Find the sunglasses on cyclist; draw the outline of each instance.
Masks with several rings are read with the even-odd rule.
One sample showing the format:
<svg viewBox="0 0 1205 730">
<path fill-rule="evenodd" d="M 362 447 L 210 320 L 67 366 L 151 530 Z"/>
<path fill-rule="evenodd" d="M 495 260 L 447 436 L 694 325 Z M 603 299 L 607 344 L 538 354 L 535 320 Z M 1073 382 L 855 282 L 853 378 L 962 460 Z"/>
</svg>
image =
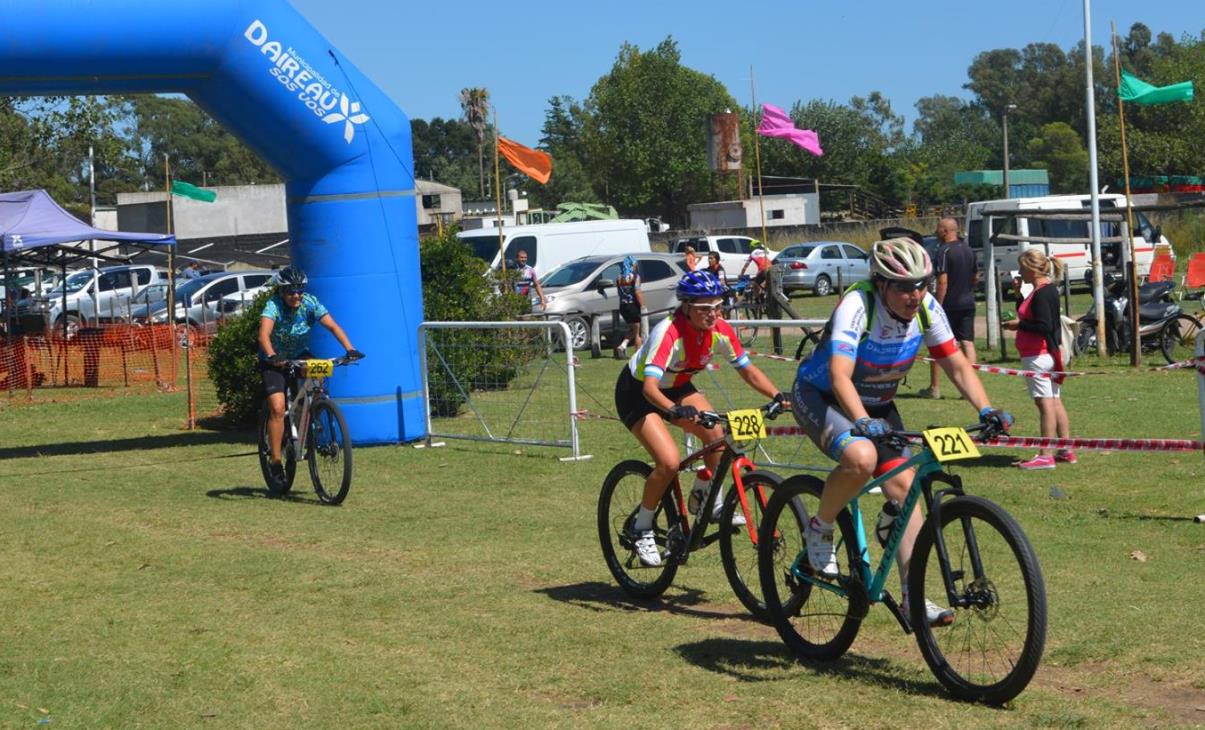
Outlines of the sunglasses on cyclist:
<svg viewBox="0 0 1205 730">
<path fill-rule="evenodd" d="M 718 315 L 721 311 L 723 304 L 721 301 L 713 304 L 704 304 L 690 303 L 686 305 L 699 313 L 706 314 L 713 314 Z"/>
<path fill-rule="evenodd" d="M 888 287 L 896 292 L 905 293 L 911 293 L 927 289 L 931 282 L 931 277 L 927 277 L 919 280 L 901 281 L 893 280 L 888 282 Z"/>
<path fill-rule="evenodd" d="M 299 296 L 305 294 L 305 288 L 288 288 L 283 290 L 283 293 L 287 296 Z"/>
</svg>

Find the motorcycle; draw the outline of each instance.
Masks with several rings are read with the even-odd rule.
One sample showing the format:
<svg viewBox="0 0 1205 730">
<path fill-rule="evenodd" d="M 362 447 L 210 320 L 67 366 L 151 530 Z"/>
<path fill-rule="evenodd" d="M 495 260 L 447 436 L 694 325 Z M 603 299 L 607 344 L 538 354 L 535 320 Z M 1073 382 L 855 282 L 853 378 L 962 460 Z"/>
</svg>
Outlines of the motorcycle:
<svg viewBox="0 0 1205 730">
<path fill-rule="evenodd" d="M 1159 350 L 1169 364 L 1192 357 L 1195 337 L 1201 326 L 1201 321 L 1183 313 L 1181 307 L 1172 301 L 1173 283 L 1169 281 L 1146 283 L 1139 287 L 1139 332 L 1142 354 Z M 1105 278 L 1106 295 L 1104 301 L 1106 345 L 1109 354 L 1123 353 L 1131 351 L 1132 335 L 1128 282 L 1122 274 L 1110 273 Z M 1080 317 L 1076 346 L 1078 352 L 1091 352 L 1097 349 L 1097 324 L 1095 300 L 1087 313 Z"/>
</svg>

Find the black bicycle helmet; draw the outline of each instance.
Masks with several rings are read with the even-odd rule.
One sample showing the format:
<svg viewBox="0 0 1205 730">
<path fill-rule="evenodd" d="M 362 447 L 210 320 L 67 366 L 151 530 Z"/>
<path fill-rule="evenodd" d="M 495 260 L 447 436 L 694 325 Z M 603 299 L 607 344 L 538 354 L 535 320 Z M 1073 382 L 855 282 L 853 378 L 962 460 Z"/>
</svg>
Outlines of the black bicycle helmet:
<svg viewBox="0 0 1205 730">
<path fill-rule="evenodd" d="M 693 299 L 722 297 L 725 293 L 725 287 L 713 273 L 704 270 L 687 273 L 679 281 L 676 287 L 677 298 L 684 301 Z"/>
<path fill-rule="evenodd" d="M 271 282 L 274 287 L 304 287 L 308 284 L 308 279 L 304 271 L 300 268 L 294 265 L 290 265 L 276 272 Z"/>
</svg>

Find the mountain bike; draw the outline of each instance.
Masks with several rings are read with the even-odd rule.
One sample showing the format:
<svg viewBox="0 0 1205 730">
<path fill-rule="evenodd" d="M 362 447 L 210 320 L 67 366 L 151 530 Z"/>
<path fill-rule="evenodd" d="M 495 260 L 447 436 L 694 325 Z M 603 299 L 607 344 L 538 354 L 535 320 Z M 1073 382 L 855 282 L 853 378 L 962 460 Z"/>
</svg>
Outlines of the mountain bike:
<svg viewBox="0 0 1205 730">
<path fill-rule="evenodd" d="M 742 345 L 749 348 L 756 340 L 758 329 L 757 325 L 745 324 L 745 321 L 753 321 L 765 319 L 766 314 L 765 289 L 760 289 L 755 295 L 752 291 L 753 287 L 752 280 L 747 276 L 743 276 L 728 287 L 733 294 L 732 304 L 726 309 L 725 318 L 733 326 Z"/>
<path fill-rule="evenodd" d="M 653 468 L 641 460 L 626 460 L 616 465 L 604 479 L 599 499 L 597 519 L 601 548 L 608 568 L 624 591 L 638 600 L 657 597 L 669 587 L 679 568 L 687 563 L 690 554 L 719 540 L 721 558 L 725 573 L 739 601 L 759 619 L 765 620 L 765 604 L 756 586 L 758 540 L 778 541 L 777 534 L 760 537 L 757 528 L 772 492 L 778 489 L 782 478 L 768 471 L 756 471 L 746 453 L 764 433 L 762 414 L 773 420 L 782 410 L 782 405 L 772 402 L 760 408 L 722 413 L 707 411 L 700 413 L 697 420 L 707 428 L 723 423 L 724 435 L 684 458 L 657 508 L 653 528 L 663 557 L 661 566 L 645 567 L 635 552 L 636 535 L 634 524 L 646 480 Z M 693 524 L 686 506 L 679 477 L 710 452 L 721 451 L 721 457 Z M 729 473 L 734 486 L 725 497 L 716 530 L 708 534 L 713 521 L 713 506 Z M 745 519 L 744 530 L 732 524 L 738 508 Z M 805 524 L 805 515 L 800 510 L 798 530 Z"/>
<path fill-rule="evenodd" d="M 985 499 L 965 494 L 960 477 L 947 473 L 942 464 L 958 459 L 978 457 L 978 451 L 968 432 L 981 431 L 981 439 L 996 435 L 981 425 L 969 428 L 931 429 L 922 433 L 900 432 L 884 437 L 899 445 L 922 443 L 906 462 L 869 482 L 837 517 L 835 540 L 840 576 L 827 581 L 811 570 L 801 529 L 800 504 L 810 515 L 817 511 L 824 482 L 810 475 L 788 478 L 772 496 L 761 521 L 759 555 L 760 580 L 768 615 L 784 642 L 798 657 L 823 661 L 836 660 L 850 647 L 871 604 L 883 602 L 907 634 L 914 631 L 923 657 L 941 684 L 957 698 L 999 705 L 1016 697 L 1034 676 L 1043 652 L 1047 622 L 1047 607 L 1044 582 L 1036 554 L 1020 527 L 1004 509 Z M 873 574 L 858 499 L 905 469 L 917 467 L 914 480 L 886 538 L 881 561 Z M 909 616 L 884 588 L 907 523 L 922 495 L 928 516 L 914 546 L 908 576 Z M 956 616 L 952 625 L 932 628 L 926 620 L 925 598 L 948 604 Z"/>
<path fill-rule="evenodd" d="M 345 366 L 355 360 L 346 357 L 331 359 L 312 359 L 288 360 L 284 366 L 289 376 L 285 395 L 286 407 L 282 449 L 283 478 L 277 479 L 270 470 L 271 454 L 267 430 L 268 408 L 266 404 L 261 411 L 258 430 L 259 458 L 262 473 L 269 492 L 274 495 L 284 495 L 292 489 L 297 463 L 303 460 L 307 462 L 312 483 L 319 501 L 328 505 L 338 505 L 344 501 L 350 488 L 352 475 L 352 444 L 344 417 L 325 389 L 323 381 L 333 373 L 335 367 Z"/>
</svg>

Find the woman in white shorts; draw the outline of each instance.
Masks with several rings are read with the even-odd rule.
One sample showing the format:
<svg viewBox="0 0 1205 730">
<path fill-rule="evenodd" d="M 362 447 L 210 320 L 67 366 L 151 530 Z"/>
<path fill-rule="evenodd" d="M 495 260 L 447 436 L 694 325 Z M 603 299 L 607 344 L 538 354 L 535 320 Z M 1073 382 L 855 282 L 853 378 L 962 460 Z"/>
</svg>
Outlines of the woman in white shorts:
<svg viewBox="0 0 1205 730">
<path fill-rule="evenodd" d="M 1061 262 L 1032 247 L 1020 256 L 1021 282 L 1032 284 L 1033 289 L 1018 307 L 1018 319 L 1005 323 L 1004 328 L 1017 331 L 1016 344 L 1024 369 L 1042 372 L 1061 372 L 1065 369 L 1058 346 L 1061 331 L 1058 288 L 1054 284 L 1062 269 Z M 1061 386 L 1064 376 L 1026 378 L 1029 391 L 1039 411 L 1041 436 L 1069 438 L 1069 419 L 1061 399 Z M 1027 470 L 1055 468 L 1057 462 L 1076 463 L 1077 457 L 1072 450 L 1041 449 L 1035 457 L 1016 463 L 1021 468 Z"/>
</svg>

